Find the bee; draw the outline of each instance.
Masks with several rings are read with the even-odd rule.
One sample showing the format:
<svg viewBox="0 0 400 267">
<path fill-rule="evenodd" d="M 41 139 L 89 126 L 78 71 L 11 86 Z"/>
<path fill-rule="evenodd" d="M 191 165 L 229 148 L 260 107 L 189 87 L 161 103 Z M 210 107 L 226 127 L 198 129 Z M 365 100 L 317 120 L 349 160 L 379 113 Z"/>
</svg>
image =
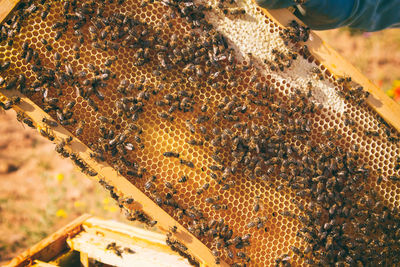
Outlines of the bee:
<svg viewBox="0 0 400 267">
<path fill-rule="evenodd" d="M 46 103 L 51 106 L 55 106 L 59 101 L 59 99 L 54 97 L 55 98 L 45 98 L 44 97 L 43 102 Z"/>
<path fill-rule="evenodd" d="M 16 88 L 18 80 L 18 76 L 16 76 L 12 77 L 9 81 L 6 81 L 6 85 L 5 88 L 6 90 L 10 90 Z"/>
<path fill-rule="evenodd" d="M 210 175 L 213 180 L 217 180 L 218 178 L 218 176 L 214 173 L 210 173 Z"/>
<path fill-rule="evenodd" d="M 22 122 L 29 126 L 29 127 L 34 128 L 34 124 L 32 120 L 28 117 L 24 114 L 26 113 L 20 112 L 18 110 L 17 115 L 17 120 L 20 122 Z"/>
<path fill-rule="evenodd" d="M 289 248 L 296 254 L 302 257 L 303 255 L 304 254 L 300 251 L 301 250 L 296 247 L 291 245 Z"/>
<path fill-rule="evenodd" d="M 304 45 L 302 48 L 302 54 L 304 59 L 306 59 L 310 57 L 311 55 L 311 51 L 310 53 L 309 49 L 307 45 Z"/>
<path fill-rule="evenodd" d="M 104 161 L 104 159 L 105 161 L 104 156 L 101 150 L 96 150 L 98 151 L 94 151 L 90 153 L 90 157 L 95 159 L 99 161 Z"/>
<path fill-rule="evenodd" d="M 128 204 L 132 204 L 134 201 L 135 200 L 131 197 L 127 197 L 129 198 L 125 198 L 123 201 Z"/>
<path fill-rule="evenodd" d="M 201 115 L 196 119 L 196 123 L 199 124 L 203 123 L 211 119 L 207 116 Z"/>
<path fill-rule="evenodd" d="M 234 255 L 232 251 L 233 250 L 231 250 L 227 247 L 223 248 L 225 249 L 227 256 L 231 259 L 235 258 L 234 257 Z"/>
<path fill-rule="evenodd" d="M 400 157 L 399 155 L 396 159 L 395 164 L 395 169 L 396 171 L 400 169 Z"/>
<path fill-rule="evenodd" d="M 170 227 L 170 232 L 175 233 L 177 232 L 177 226 L 174 226 Z"/>
<path fill-rule="evenodd" d="M 173 103 L 169 109 L 168 108 L 168 113 L 170 113 L 170 114 L 174 112 L 178 107 L 178 105 L 179 104 L 175 103 L 174 104 Z"/>
<path fill-rule="evenodd" d="M 389 179 L 390 180 L 394 182 L 399 182 L 400 180 L 400 176 L 395 176 L 393 175 L 388 177 Z"/>
<path fill-rule="evenodd" d="M 195 129 L 194 125 L 189 121 L 191 120 L 186 120 L 185 124 L 186 124 L 187 129 L 192 133 L 195 133 Z"/>
<path fill-rule="evenodd" d="M 156 176 L 152 176 L 145 184 L 145 189 L 148 190 L 150 190 L 153 186 L 154 188 L 154 183 L 152 183 L 156 180 Z"/>
<path fill-rule="evenodd" d="M 168 152 L 164 152 L 163 155 L 163 156 L 168 157 L 172 157 L 179 158 L 179 156 L 180 156 L 178 152 L 166 151 Z"/>
<path fill-rule="evenodd" d="M 107 68 L 108 67 L 111 66 L 114 61 L 113 59 L 107 59 L 104 64 Z"/>
<path fill-rule="evenodd" d="M 174 119 L 174 117 L 165 112 L 158 112 L 158 114 L 157 114 L 160 118 L 165 119 L 166 119 L 172 122 Z"/>
<path fill-rule="evenodd" d="M 82 120 L 81 119 L 78 123 L 77 127 L 75 131 L 75 135 L 78 136 L 82 134 L 83 132 L 84 127 L 85 123 L 86 122 Z"/>
<path fill-rule="evenodd" d="M 252 228 L 256 226 L 256 222 L 254 221 L 252 221 L 247 224 L 247 228 Z"/>
<path fill-rule="evenodd" d="M 194 168 L 194 166 L 193 162 L 186 160 L 180 159 L 180 164 L 185 165 L 191 168 Z"/>
<path fill-rule="evenodd" d="M 245 234 L 242 238 L 242 242 L 245 242 L 250 240 L 251 236 L 251 234 Z"/>
<path fill-rule="evenodd" d="M 59 22 L 56 22 L 50 27 L 54 30 L 59 28 L 63 28 L 67 26 L 68 22 L 66 21 L 60 22 L 62 21 L 57 21 Z"/>
<path fill-rule="evenodd" d="M 61 139 L 63 140 L 59 141 L 55 147 L 55 151 L 65 157 L 69 157 L 69 156 L 68 152 L 64 150 L 64 148 L 66 144 L 67 143 L 65 139 Z"/>
<path fill-rule="evenodd" d="M 139 146 L 144 147 L 142 144 L 140 143 L 142 143 L 142 141 L 139 135 L 134 135 L 134 139 L 136 143 L 137 142 L 139 144 L 140 144 L 142 145 Z M 127 131 L 126 133 L 128 133 Z M 140 135 L 140 132 L 139 133 Z"/>
<path fill-rule="evenodd" d="M 302 197 L 311 195 L 311 191 L 308 189 L 303 189 L 305 190 L 298 191 L 296 194 L 297 196 Z"/>
<path fill-rule="evenodd" d="M 42 129 L 40 129 L 40 133 L 42 136 L 47 138 L 51 141 L 52 141 L 56 138 L 46 129 L 46 131 Z"/>
<path fill-rule="evenodd" d="M 71 65 L 71 63 L 70 65 L 69 63 L 65 65 L 65 71 L 67 75 L 72 77 L 73 75 L 74 77 L 74 71 Z"/>
<path fill-rule="evenodd" d="M 342 85 L 344 87 L 348 86 L 351 82 L 352 81 L 351 77 L 347 76 L 343 76 L 339 78 L 338 77 L 337 82 L 340 84 L 338 85 Z"/>
<path fill-rule="evenodd" d="M 213 248 L 212 253 L 214 257 L 219 257 L 220 256 L 220 252 L 216 249 L 214 249 Z"/>
<path fill-rule="evenodd" d="M 243 252 L 239 251 L 238 253 L 237 251 L 237 257 L 242 258 L 246 258 L 246 254 Z"/>
<path fill-rule="evenodd" d="M 203 141 L 194 139 L 189 139 L 191 140 L 187 141 L 188 144 L 197 146 L 201 146 L 203 145 Z"/>
<path fill-rule="evenodd" d="M 256 196 L 256 200 L 254 205 L 253 208 L 254 212 L 258 212 L 260 210 L 260 206 L 259 201 L 260 197 L 258 196 Z"/>
<path fill-rule="evenodd" d="M 97 112 L 98 111 L 98 107 L 94 100 L 93 99 L 89 97 L 87 100 L 89 105 L 93 108 L 93 110 Z"/>
<path fill-rule="evenodd" d="M 212 165 L 208 167 L 210 168 L 209 169 L 213 171 L 221 171 L 222 170 L 221 167 L 220 167 L 216 165 Z"/>
<path fill-rule="evenodd" d="M 57 52 L 55 52 L 53 56 L 56 61 L 62 60 L 61 59 L 61 54 Z"/>
<path fill-rule="evenodd" d="M 125 147 L 126 150 L 133 151 L 135 149 L 133 145 L 134 144 L 129 143 L 125 143 L 124 147 Z"/>
<path fill-rule="evenodd" d="M 207 197 L 206 199 L 205 197 L 205 202 L 211 204 L 213 204 L 215 202 L 215 198 L 211 197 Z"/>
<path fill-rule="evenodd" d="M 169 189 L 173 190 L 173 185 L 169 182 L 168 181 L 164 183 L 165 187 L 167 187 Z"/>
<path fill-rule="evenodd" d="M 115 243 L 117 242 L 111 242 L 113 243 L 109 243 L 106 247 L 107 250 L 110 250 L 114 252 L 117 256 L 122 257 L 122 251 L 123 251 L 120 246 Z"/>
<path fill-rule="evenodd" d="M 152 227 L 157 224 L 157 221 L 153 220 L 154 221 L 150 221 L 146 224 L 151 227 Z"/>
<path fill-rule="evenodd" d="M 45 20 L 49 13 L 50 5 L 48 4 L 46 4 L 46 8 L 41 12 L 40 16 L 42 20 Z"/>
<path fill-rule="evenodd" d="M 189 178 L 185 175 L 182 175 L 180 179 L 179 178 L 178 182 L 183 183 L 187 181 L 188 179 Z"/>
<path fill-rule="evenodd" d="M 10 108 L 14 105 L 19 104 L 21 100 L 20 97 L 16 96 L 12 96 L 10 99 L 5 102 L 4 103 L 0 102 L 0 106 L 5 110 L 11 109 Z"/>
<path fill-rule="evenodd" d="M 61 121 L 60 124 L 64 126 L 67 125 L 71 125 L 76 123 L 76 120 L 73 118 L 69 118 L 71 119 L 66 119 Z"/>
<path fill-rule="evenodd" d="M 368 136 L 378 137 L 380 136 L 379 131 L 375 131 L 368 130 L 364 131 L 365 135 Z"/>
<path fill-rule="evenodd" d="M 54 40 L 57 41 L 62 37 L 63 32 L 61 31 L 57 31 L 54 37 Z"/>
<path fill-rule="evenodd" d="M 109 32 L 110 26 L 106 26 L 100 33 L 100 39 L 104 40 L 107 36 Z"/>
<path fill-rule="evenodd" d="M 243 8 L 228 8 L 230 9 L 224 9 L 223 12 L 226 16 L 227 15 L 238 16 L 246 14 L 246 10 Z"/>
<path fill-rule="evenodd" d="M 97 118 L 103 123 L 107 123 L 114 124 L 114 120 L 101 115 Z"/>
<path fill-rule="evenodd" d="M 26 52 L 23 51 L 22 56 L 25 60 L 25 63 L 29 63 L 32 60 L 34 52 L 32 48 L 28 48 Z"/>
<path fill-rule="evenodd" d="M 3 71 L 8 69 L 10 65 L 10 61 L 6 61 L 0 64 L 0 71 Z"/>
<path fill-rule="evenodd" d="M 320 80 L 324 80 L 324 76 L 320 69 L 317 67 L 313 67 L 312 69 L 311 67 L 311 72 L 314 76 Z"/>
<path fill-rule="evenodd" d="M 201 106 L 201 111 L 204 112 L 206 112 L 208 109 L 208 105 L 209 104 L 205 103 Z"/>
<path fill-rule="evenodd" d="M 159 100 L 155 102 L 155 106 L 156 105 L 160 107 L 168 105 L 167 104 L 167 102 L 163 100 Z"/>
<path fill-rule="evenodd" d="M 197 189 L 196 193 L 200 195 L 201 194 L 210 187 L 210 184 L 208 183 L 203 184 L 200 188 Z"/>
<path fill-rule="evenodd" d="M 162 199 L 159 195 L 155 195 L 154 198 L 156 204 L 160 206 L 163 204 L 163 200 Z"/>
<path fill-rule="evenodd" d="M 56 127 L 58 126 L 57 122 L 56 122 L 52 120 L 46 119 L 48 118 L 43 118 L 42 121 L 43 122 L 49 126 L 52 127 Z"/>
<path fill-rule="evenodd" d="M 199 129 L 202 134 L 205 135 L 207 134 L 207 130 L 205 126 L 200 126 Z"/>
</svg>

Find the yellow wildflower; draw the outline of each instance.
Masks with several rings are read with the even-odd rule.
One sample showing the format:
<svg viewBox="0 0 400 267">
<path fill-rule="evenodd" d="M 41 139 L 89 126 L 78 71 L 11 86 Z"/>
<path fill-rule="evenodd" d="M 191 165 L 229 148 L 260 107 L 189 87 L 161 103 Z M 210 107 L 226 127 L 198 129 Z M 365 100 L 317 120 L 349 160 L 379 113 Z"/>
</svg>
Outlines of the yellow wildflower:
<svg viewBox="0 0 400 267">
<path fill-rule="evenodd" d="M 104 205 L 108 205 L 111 201 L 111 198 L 109 197 L 105 197 L 102 202 L 103 202 Z"/>
<path fill-rule="evenodd" d="M 57 209 L 56 216 L 56 217 L 65 218 L 67 217 L 67 214 L 65 210 L 63 209 L 59 209 L 58 211 Z"/>
<path fill-rule="evenodd" d="M 55 178 L 56 178 L 57 181 L 60 182 L 64 179 L 64 174 L 60 173 L 58 173 Z"/>
<path fill-rule="evenodd" d="M 78 208 L 83 206 L 85 204 L 80 201 L 75 201 L 74 203 L 74 207 Z"/>
<path fill-rule="evenodd" d="M 118 210 L 116 206 L 113 206 L 107 205 L 105 207 L 104 205 L 104 209 L 107 211 L 112 212 L 117 212 Z"/>
</svg>

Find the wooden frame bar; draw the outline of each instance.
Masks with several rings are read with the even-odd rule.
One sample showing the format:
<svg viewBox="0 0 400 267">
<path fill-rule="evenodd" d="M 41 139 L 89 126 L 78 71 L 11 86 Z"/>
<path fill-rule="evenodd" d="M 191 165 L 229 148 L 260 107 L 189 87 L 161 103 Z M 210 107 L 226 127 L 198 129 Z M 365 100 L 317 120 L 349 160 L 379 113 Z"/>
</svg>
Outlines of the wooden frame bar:
<svg viewBox="0 0 400 267">
<path fill-rule="evenodd" d="M 0 0 L 0 23 L 2 23 L 12 11 L 16 6 L 19 2 L 21 0 Z"/>
</svg>

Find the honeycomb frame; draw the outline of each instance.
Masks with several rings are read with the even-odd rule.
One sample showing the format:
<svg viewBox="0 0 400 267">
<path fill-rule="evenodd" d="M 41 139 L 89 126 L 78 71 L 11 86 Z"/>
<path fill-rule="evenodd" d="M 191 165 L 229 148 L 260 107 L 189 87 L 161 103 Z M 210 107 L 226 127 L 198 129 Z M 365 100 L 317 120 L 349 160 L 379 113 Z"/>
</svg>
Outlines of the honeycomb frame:
<svg viewBox="0 0 400 267">
<path fill-rule="evenodd" d="M 85 145 L 75 138 L 67 147 L 71 147 L 72 151 L 79 151 L 79 156 L 99 174 L 99 179 L 105 181 L 108 186 L 112 186 L 117 190 L 111 190 L 120 198 L 127 196 L 135 196 L 135 202 L 131 205 L 124 205 L 129 209 L 142 209 L 152 218 L 157 218 L 158 224 L 163 230 L 170 230 L 174 225 L 178 227 L 177 232 L 173 235 L 188 247 L 190 254 L 194 255 L 200 263 L 214 264 L 214 257 L 209 249 L 203 244 L 184 227 L 179 224 L 169 215 L 162 209 L 153 203 L 150 199 L 107 164 L 104 163 L 100 164 L 91 158 L 89 154 L 94 153 Z M 349 75 L 371 92 L 368 102 L 377 112 L 398 130 L 400 129 L 399 121 L 396 118 L 395 114 L 400 114 L 398 106 L 391 100 L 386 97 L 383 93 L 352 67 L 338 56 L 332 49 L 328 47 L 312 32 L 312 41 L 307 42 L 310 48 L 311 53 L 332 73 L 338 76 Z M 40 122 L 43 117 L 53 119 L 44 112 L 39 111 L 40 107 L 21 94 L 22 103 L 13 108 L 21 110 L 38 125 L 38 130 L 42 130 L 47 131 L 48 127 Z M 282 27 L 292 20 L 293 16 L 284 11 L 272 11 L 272 18 L 278 18 L 281 23 L 275 22 Z M 61 126 L 51 129 L 51 131 L 56 137 L 56 142 L 73 135 Z M 15 95 L 15 91 L 1 91 L 8 97 Z M 267 11 L 263 10 L 268 17 L 271 17 Z M 225 265 L 223 261 L 220 264 Z"/>
</svg>

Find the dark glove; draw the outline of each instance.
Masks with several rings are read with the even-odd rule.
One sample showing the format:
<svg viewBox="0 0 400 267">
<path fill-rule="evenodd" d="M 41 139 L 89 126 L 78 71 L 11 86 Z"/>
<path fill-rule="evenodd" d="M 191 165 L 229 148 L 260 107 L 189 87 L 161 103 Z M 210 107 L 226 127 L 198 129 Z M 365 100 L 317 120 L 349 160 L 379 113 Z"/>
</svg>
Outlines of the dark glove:
<svg viewBox="0 0 400 267">
<path fill-rule="evenodd" d="M 368 31 L 375 31 L 390 27 L 400 27 L 400 0 L 307 0 L 294 14 L 311 28 L 319 30 L 336 28 L 346 26 L 360 29 Z M 266 8 L 282 8 L 296 5 L 295 1 L 285 0 L 256 0 L 259 5 Z"/>
<path fill-rule="evenodd" d="M 304 13 L 298 10 L 294 13 L 298 17 L 307 25 L 311 28 L 316 30 L 323 29 L 328 29 L 337 28 L 345 26 L 347 21 L 351 15 L 355 4 L 356 0 L 310 0 L 301 6 L 304 10 Z"/>
<path fill-rule="evenodd" d="M 256 0 L 257 4 L 265 8 L 271 9 L 275 9 L 286 8 L 294 5 L 294 1 L 292 0 Z"/>
</svg>

